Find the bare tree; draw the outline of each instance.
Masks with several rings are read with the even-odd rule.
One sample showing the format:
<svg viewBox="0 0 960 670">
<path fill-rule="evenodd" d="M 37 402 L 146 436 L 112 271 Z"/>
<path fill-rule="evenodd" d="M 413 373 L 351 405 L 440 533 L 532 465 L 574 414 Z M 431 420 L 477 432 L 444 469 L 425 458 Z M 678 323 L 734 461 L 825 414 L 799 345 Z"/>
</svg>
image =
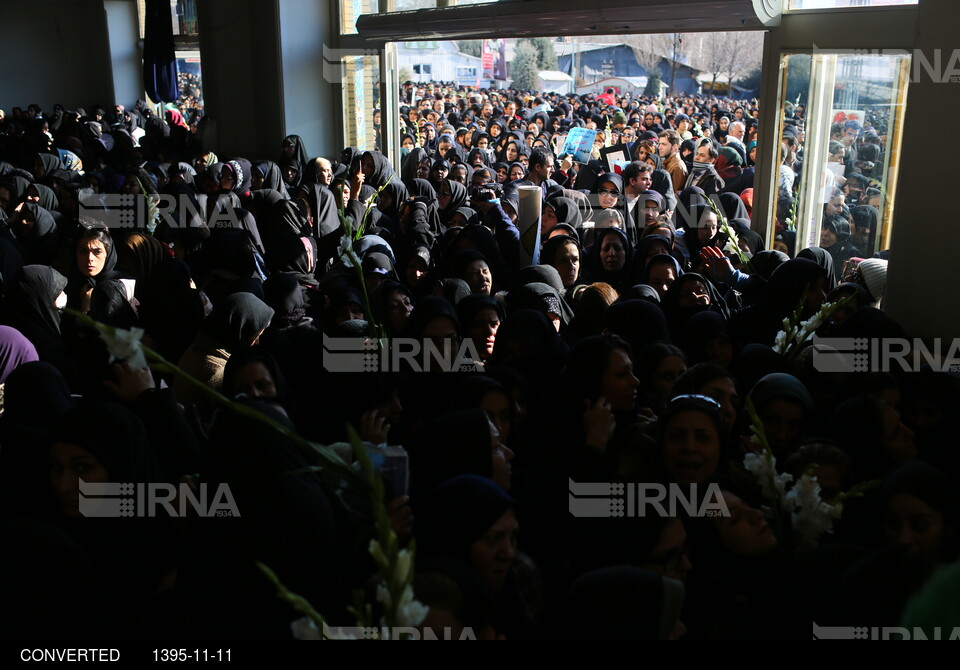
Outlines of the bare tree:
<svg viewBox="0 0 960 670">
<path fill-rule="evenodd" d="M 646 72 L 648 79 L 648 87 L 651 80 L 662 81 L 660 65 L 663 60 L 671 61 L 673 53 L 673 34 L 647 34 L 628 37 L 625 41 L 632 49 L 637 62 Z M 657 86 L 657 94 L 659 94 L 659 86 Z"/>
<path fill-rule="evenodd" d="M 717 78 L 728 70 L 731 58 L 730 53 L 734 51 L 729 48 L 728 41 L 733 33 L 710 33 L 703 39 L 701 56 L 703 69 L 712 75 L 711 94 L 715 94 Z"/>
<path fill-rule="evenodd" d="M 762 60 L 762 54 L 763 40 L 762 33 L 754 32 L 734 32 L 726 34 L 729 39 L 729 47 L 727 57 L 727 63 L 723 71 L 731 85 L 735 80 L 739 80 L 760 67 Z"/>
</svg>

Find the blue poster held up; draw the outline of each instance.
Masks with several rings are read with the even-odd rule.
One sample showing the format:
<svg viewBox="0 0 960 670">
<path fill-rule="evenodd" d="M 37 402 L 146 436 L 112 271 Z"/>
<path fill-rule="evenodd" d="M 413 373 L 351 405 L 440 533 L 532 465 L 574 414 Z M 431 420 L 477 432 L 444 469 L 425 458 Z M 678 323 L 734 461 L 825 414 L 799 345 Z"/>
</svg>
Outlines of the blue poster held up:
<svg viewBox="0 0 960 670">
<path fill-rule="evenodd" d="M 590 129 L 575 127 L 569 131 L 561 153 L 570 155 L 575 162 L 586 164 L 591 160 L 591 156 L 597 132 L 595 129 Z"/>
</svg>

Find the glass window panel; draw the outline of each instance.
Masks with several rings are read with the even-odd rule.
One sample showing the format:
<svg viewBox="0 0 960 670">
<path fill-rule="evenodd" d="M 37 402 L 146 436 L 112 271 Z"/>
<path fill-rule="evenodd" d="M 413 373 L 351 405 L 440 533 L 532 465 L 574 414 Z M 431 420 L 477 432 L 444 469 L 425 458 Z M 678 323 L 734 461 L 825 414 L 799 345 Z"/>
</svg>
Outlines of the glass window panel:
<svg viewBox="0 0 960 670">
<path fill-rule="evenodd" d="M 180 90 L 180 96 L 177 102 L 177 106 L 186 112 L 203 110 L 204 103 L 203 98 L 201 61 L 199 51 L 177 51 L 178 82 Z M 188 122 L 196 115 L 186 115 Z"/>
<path fill-rule="evenodd" d="M 366 14 L 373 14 L 379 12 L 379 0 L 340 0 L 340 4 L 341 34 L 357 34 L 356 23 L 359 16 Z"/>
<path fill-rule="evenodd" d="M 374 122 L 374 109 L 380 109 L 380 69 L 379 56 L 348 56 L 343 58 L 342 67 L 343 78 L 342 83 L 343 101 L 344 135 L 345 146 L 355 147 L 361 150 L 372 150 L 380 147 L 379 131 Z"/>
<path fill-rule="evenodd" d="M 816 246 L 827 248 L 840 268 L 850 257 L 868 257 L 889 247 L 911 55 L 901 52 L 850 52 L 799 54 L 782 56 L 780 144 L 777 165 L 776 229 L 773 245 L 792 255 L 805 247 Z"/>
<path fill-rule="evenodd" d="M 918 0 L 786 0 L 786 9 L 793 10 L 825 9 L 855 7 L 901 6 L 904 5 L 914 5 L 918 4 Z"/>
</svg>

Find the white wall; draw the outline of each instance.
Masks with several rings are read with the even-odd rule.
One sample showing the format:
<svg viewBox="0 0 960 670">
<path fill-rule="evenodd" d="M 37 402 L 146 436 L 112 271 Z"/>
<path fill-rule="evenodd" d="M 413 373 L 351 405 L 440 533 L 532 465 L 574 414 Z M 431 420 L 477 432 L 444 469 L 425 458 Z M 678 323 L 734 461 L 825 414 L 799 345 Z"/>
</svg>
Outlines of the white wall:
<svg viewBox="0 0 960 670">
<path fill-rule="evenodd" d="M 147 99 L 142 82 L 142 56 L 138 44 L 139 31 L 136 3 L 132 0 L 104 0 L 103 4 L 106 12 L 111 60 L 114 84 L 114 101 L 124 105 L 128 108 L 132 107 L 137 99 Z"/>
<path fill-rule="evenodd" d="M 11 107 L 36 103 L 48 112 L 58 101 L 68 108 L 80 106 L 88 108 L 95 104 L 112 105 L 114 96 L 106 18 L 101 0 L 3 0 L 0 4 L 0 63 L 4 64 L 0 79 L 0 107 L 9 112 Z"/>
<path fill-rule="evenodd" d="M 336 109 L 335 83 L 323 78 L 323 45 L 332 45 L 332 23 L 327 3 L 314 0 L 280 0 L 279 5 L 280 41 L 282 70 L 283 112 L 285 135 L 296 134 L 301 136 L 311 158 L 319 155 L 335 158 L 342 149 L 341 113 Z"/>
</svg>

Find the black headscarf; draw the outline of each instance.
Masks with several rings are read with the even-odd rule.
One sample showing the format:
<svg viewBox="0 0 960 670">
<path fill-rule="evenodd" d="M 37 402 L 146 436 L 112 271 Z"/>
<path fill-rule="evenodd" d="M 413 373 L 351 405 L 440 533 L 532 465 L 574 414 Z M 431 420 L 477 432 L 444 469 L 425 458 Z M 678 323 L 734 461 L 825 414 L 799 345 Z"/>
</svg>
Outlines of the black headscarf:
<svg viewBox="0 0 960 670">
<path fill-rule="evenodd" d="M 375 151 L 367 151 L 362 154 L 361 161 L 368 157 L 374 162 L 374 169 L 371 175 L 365 178 L 364 183 L 376 189 L 378 189 L 392 179 L 397 180 L 393 169 L 386 157 L 382 153 Z"/>
<path fill-rule="evenodd" d="M 301 167 L 308 164 L 308 154 L 305 149 L 303 141 L 301 137 L 297 135 L 289 135 L 283 139 L 283 144 L 292 144 L 295 148 L 295 152 L 293 157 Z"/>
<path fill-rule="evenodd" d="M 205 322 L 203 329 L 223 348 L 230 351 L 248 344 L 249 340 L 267 327 L 274 315 L 274 311 L 252 293 L 233 293 L 216 306 Z"/>
<path fill-rule="evenodd" d="M 474 474 L 461 474 L 442 483 L 414 509 L 421 520 L 417 525 L 417 545 L 425 558 L 443 556 L 470 562 L 470 546 L 482 537 L 491 526 L 507 511 L 515 507 L 514 501 L 506 492 L 490 479 Z"/>
<path fill-rule="evenodd" d="M 658 342 L 670 342 L 671 338 L 663 312 L 658 305 L 647 300 L 637 299 L 630 299 L 612 304 L 604 314 L 604 322 L 609 332 L 621 336 L 630 344 L 634 352 L 639 354 L 647 345 Z"/>
<path fill-rule="evenodd" d="M 413 495 L 422 500 L 440 484 L 453 477 L 470 474 L 488 478 L 492 477 L 492 459 L 489 421 L 483 409 L 474 408 L 456 411 L 442 416 L 431 422 L 422 436 L 410 450 Z"/>
<path fill-rule="evenodd" d="M 508 295 L 508 304 L 511 311 L 529 309 L 548 314 L 553 313 L 560 317 L 562 327 L 569 326 L 573 318 L 573 311 L 562 297 L 560 292 L 554 287 L 542 282 L 533 282 L 515 287 Z"/>
<path fill-rule="evenodd" d="M 618 228 L 603 228 L 596 231 L 594 242 L 588 251 L 586 267 L 584 274 L 589 283 L 602 282 L 608 283 L 618 291 L 627 287 L 631 274 L 631 264 L 633 256 L 632 247 L 626 233 Z M 612 235 L 618 237 L 625 249 L 625 266 L 617 273 L 611 273 L 604 269 L 601 257 L 601 249 L 605 238 Z"/>
<path fill-rule="evenodd" d="M 23 203 L 21 210 L 10 218 L 8 225 L 17 235 L 17 241 L 22 248 L 24 257 L 27 263 L 36 264 L 53 264 L 54 256 L 59 238 L 59 232 L 53 216 L 50 212 L 35 203 Z M 21 222 L 29 217 L 35 222 L 28 228 L 21 229 Z"/>
<path fill-rule="evenodd" d="M 833 258 L 826 249 L 818 247 L 810 247 L 800 251 L 797 255 L 797 258 L 802 258 L 810 260 L 821 266 L 826 272 L 832 287 L 838 282 L 837 270 L 835 267 Z"/>
<path fill-rule="evenodd" d="M 468 190 L 464 185 L 450 179 L 445 179 L 440 185 L 440 189 L 449 188 L 451 193 L 451 197 L 449 202 L 446 207 L 439 209 L 440 222 L 444 225 L 448 225 L 454 213 L 459 209 L 467 204 L 468 198 Z"/>
<path fill-rule="evenodd" d="M 281 194 L 282 197 L 287 198 L 289 197 L 279 166 L 273 161 L 258 161 L 255 166 L 263 176 L 263 183 L 261 188 L 276 191 Z"/>
<path fill-rule="evenodd" d="M 572 623 L 568 629 L 571 634 L 590 640 L 665 640 L 672 633 L 681 615 L 685 589 L 681 582 L 638 567 L 623 565 L 594 570 L 583 575 L 573 583 L 566 600 L 564 621 Z M 581 618 L 583 612 L 594 613 L 582 622 L 572 625 L 574 619 Z"/>
<path fill-rule="evenodd" d="M 86 401 L 68 410 L 61 419 L 55 431 L 56 441 L 77 445 L 92 453 L 108 472 L 112 481 L 142 483 L 161 482 L 165 479 L 152 451 L 147 430 L 135 413 L 116 403 L 104 401 Z"/>
<path fill-rule="evenodd" d="M 37 265 L 27 265 L 22 270 L 21 274 L 6 286 L 6 296 L 4 308 L 4 322 L 18 330 L 33 343 L 41 360 L 49 362 L 62 369 L 66 361 L 66 352 L 60 329 L 60 316 L 54 304 L 60 293 L 66 288 L 67 282 L 65 277 L 49 266 Z"/>
<path fill-rule="evenodd" d="M 412 182 L 418 178 L 418 172 L 420 163 L 430 157 L 422 147 L 414 147 L 407 156 L 403 158 L 401 168 L 401 179 L 405 185 L 412 189 Z"/>
<path fill-rule="evenodd" d="M 553 208 L 557 218 L 558 222 L 568 224 L 574 227 L 575 229 L 581 226 L 583 218 L 578 205 L 571 199 L 564 196 L 557 196 L 550 199 L 545 203 Z"/>
</svg>

